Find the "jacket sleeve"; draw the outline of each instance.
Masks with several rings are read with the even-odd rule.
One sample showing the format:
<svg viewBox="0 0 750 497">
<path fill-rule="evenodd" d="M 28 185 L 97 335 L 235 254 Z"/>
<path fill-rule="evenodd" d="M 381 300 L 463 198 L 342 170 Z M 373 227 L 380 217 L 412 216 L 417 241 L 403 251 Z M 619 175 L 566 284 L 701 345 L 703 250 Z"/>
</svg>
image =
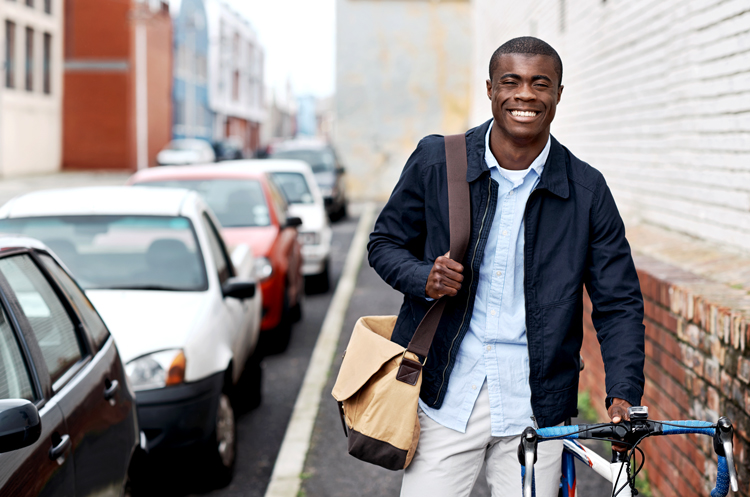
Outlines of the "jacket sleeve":
<svg viewBox="0 0 750 497">
<path fill-rule="evenodd" d="M 600 346 L 606 374 L 607 408 L 614 397 L 623 399 L 634 405 L 640 405 L 644 384 L 644 348 L 645 334 L 643 322 L 643 302 L 637 274 L 625 233 L 625 228 L 605 179 L 600 178 L 591 215 L 591 235 L 586 285 L 592 304 L 592 319 Z"/>
<path fill-rule="evenodd" d="M 402 293 L 422 298 L 426 297 L 425 290 L 428 277 L 433 264 L 422 260 L 424 250 L 426 233 L 425 210 L 425 195 L 422 171 L 420 161 L 424 144 L 420 143 L 409 158 L 395 187 L 388 201 L 378 217 L 368 245 L 368 259 L 370 264 L 385 282 Z"/>
</svg>

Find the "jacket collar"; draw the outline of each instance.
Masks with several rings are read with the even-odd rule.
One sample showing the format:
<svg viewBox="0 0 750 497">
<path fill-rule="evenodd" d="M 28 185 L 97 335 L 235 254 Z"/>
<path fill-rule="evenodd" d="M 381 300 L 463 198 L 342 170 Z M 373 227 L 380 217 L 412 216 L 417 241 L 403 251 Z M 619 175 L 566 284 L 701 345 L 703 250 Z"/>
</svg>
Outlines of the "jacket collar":
<svg viewBox="0 0 750 497">
<path fill-rule="evenodd" d="M 537 189 L 545 189 L 556 196 L 566 199 L 569 195 L 569 189 L 566 160 L 566 155 L 563 147 L 552 135 L 550 151 Z M 475 181 L 490 169 L 484 160 L 485 148 L 485 137 L 492 120 L 490 119 L 481 125 L 466 132 L 467 154 L 467 182 L 471 183 Z"/>
</svg>

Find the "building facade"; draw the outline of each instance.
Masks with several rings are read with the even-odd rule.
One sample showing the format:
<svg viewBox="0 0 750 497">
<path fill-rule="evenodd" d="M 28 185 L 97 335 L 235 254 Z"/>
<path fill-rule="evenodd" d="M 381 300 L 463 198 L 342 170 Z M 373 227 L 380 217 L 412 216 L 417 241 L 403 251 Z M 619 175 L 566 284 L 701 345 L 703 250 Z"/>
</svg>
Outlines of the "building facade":
<svg viewBox="0 0 750 497">
<path fill-rule="evenodd" d="M 231 137 L 239 138 L 243 144 L 245 156 L 249 156 L 260 147 L 260 127 L 266 116 L 266 111 L 264 106 L 263 85 L 264 51 L 258 40 L 257 34 L 249 22 L 221 0 L 207 0 L 209 43 L 209 52 L 208 57 L 209 105 L 213 115 L 213 139 L 218 141 Z"/>
<path fill-rule="evenodd" d="M 106 169 L 133 170 L 154 165 L 156 154 L 168 143 L 171 136 L 172 40 L 172 27 L 168 3 L 162 0 L 132 0 L 115 2 L 96 0 L 66 0 L 65 21 L 63 124 L 63 168 L 68 169 Z"/>
<path fill-rule="evenodd" d="M 2 39 L 4 60 L 2 80 L 0 87 L 0 176 L 4 177 L 53 172 L 60 170 L 62 141 L 62 101 L 63 89 L 62 70 L 63 0 L 7 0 L 0 3 L 0 16 L 3 20 L 4 35 Z"/>
<path fill-rule="evenodd" d="M 357 0 L 337 0 L 336 119 L 335 144 L 347 169 L 348 185 L 352 194 L 372 198 L 387 198 L 397 180 L 406 160 L 423 136 L 433 133 L 449 134 L 464 131 L 469 123 L 471 60 L 471 3 L 467 0 L 405 0 L 401 1 Z"/>
<path fill-rule="evenodd" d="M 172 134 L 174 139 L 189 138 L 198 138 L 213 141 L 213 116 L 209 102 L 209 26 L 205 3 L 201 0 L 182 0 L 174 18 L 174 72 L 173 95 L 173 125 Z"/>
</svg>

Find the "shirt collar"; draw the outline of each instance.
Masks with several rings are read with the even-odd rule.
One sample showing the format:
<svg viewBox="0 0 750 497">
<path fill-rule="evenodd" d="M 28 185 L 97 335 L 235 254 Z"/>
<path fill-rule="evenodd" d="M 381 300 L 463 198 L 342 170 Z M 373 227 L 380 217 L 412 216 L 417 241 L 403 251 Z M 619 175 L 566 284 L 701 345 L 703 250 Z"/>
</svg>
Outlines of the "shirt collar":
<svg viewBox="0 0 750 497">
<path fill-rule="evenodd" d="M 524 175 L 524 179 L 529 172 L 534 171 L 540 178 L 550 152 L 551 144 L 551 135 L 550 135 L 546 144 L 542 151 L 534 160 L 526 171 L 526 175 Z M 490 169 L 496 166 L 501 175 L 513 183 L 514 181 L 510 179 L 507 175 L 503 174 L 504 170 L 499 164 L 491 151 L 489 143 L 493 121 L 491 121 L 485 136 L 485 160 Z"/>
</svg>

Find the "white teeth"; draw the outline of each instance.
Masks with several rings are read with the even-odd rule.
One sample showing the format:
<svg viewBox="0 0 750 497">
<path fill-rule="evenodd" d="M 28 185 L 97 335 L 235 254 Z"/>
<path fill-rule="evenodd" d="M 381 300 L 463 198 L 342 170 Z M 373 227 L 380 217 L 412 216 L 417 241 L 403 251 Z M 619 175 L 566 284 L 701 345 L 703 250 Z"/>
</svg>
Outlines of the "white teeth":
<svg viewBox="0 0 750 497">
<path fill-rule="evenodd" d="M 537 112 L 533 111 L 524 111 L 514 110 L 510 112 L 515 116 L 518 117 L 533 117 L 537 115 Z"/>
</svg>

